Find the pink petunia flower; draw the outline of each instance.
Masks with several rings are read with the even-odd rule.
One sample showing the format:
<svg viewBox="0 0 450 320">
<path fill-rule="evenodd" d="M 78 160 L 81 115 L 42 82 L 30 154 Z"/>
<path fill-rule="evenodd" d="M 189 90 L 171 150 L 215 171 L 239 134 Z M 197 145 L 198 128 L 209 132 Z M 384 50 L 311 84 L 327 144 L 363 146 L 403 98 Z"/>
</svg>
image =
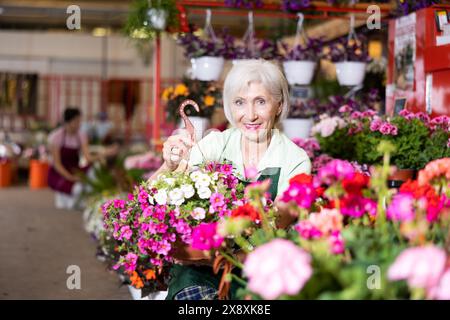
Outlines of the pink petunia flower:
<svg viewBox="0 0 450 320">
<path fill-rule="evenodd" d="M 217 232 L 217 222 L 213 223 L 202 223 L 193 229 L 192 234 L 192 245 L 191 243 L 192 248 L 200 250 L 209 250 L 219 248 L 223 242 L 224 238 L 220 236 Z"/>
<path fill-rule="evenodd" d="M 290 241 L 283 239 L 276 239 L 257 248 L 249 254 L 244 264 L 244 274 L 249 278 L 248 288 L 265 299 L 275 299 L 284 294 L 293 295 L 299 293 L 311 276 L 313 272 L 311 265 L 311 258 L 308 253 Z"/>
</svg>

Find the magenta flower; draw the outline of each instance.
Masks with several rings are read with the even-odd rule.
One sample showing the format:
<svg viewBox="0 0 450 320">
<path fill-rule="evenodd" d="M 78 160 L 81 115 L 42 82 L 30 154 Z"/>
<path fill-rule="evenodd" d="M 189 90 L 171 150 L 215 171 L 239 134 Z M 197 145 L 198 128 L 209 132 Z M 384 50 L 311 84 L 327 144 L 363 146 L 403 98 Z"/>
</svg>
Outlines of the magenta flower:
<svg viewBox="0 0 450 320">
<path fill-rule="evenodd" d="M 348 105 L 347 104 L 342 106 L 337 110 L 341 113 L 345 113 L 353 111 L 352 110 L 352 108 Z"/>
<path fill-rule="evenodd" d="M 322 235 L 321 231 L 314 226 L 309 220 L 303 220 L 294 226 L 294 229 L 298 232 L 301 237 L 305 239 L 320 238 Z"/>
<path fill-rule="evenodd" d="M 420 288 L 429 289 L 437 286 L 446 264 L 446 255 L 444 250 L 432 245 L 427 246 L 410 248 L 403 251 L 396 259 L 390 267 L 388 271 L 388 279 L 392 281 L 405 280 L 411 288 Z"/>
<path fill-rule="evenodd" d="M 231 164 L 222 164 L 220 167 L 220 168 L 219 172 L 226 175 L 232 175 L 233 171 L 233 168 Z"/>
<path fill-rule="evenodd" d="M 166 256 L 170 251 L 172 247 L 170 243 L 166 240 L 161 240 L 163 241 L 158 242 L 158 246 L 156 252 L 158 254 L 160 254 Z"/>
<path fill-rule="evenodd" d="M 391 130 L 391 127 L 389 123 L 385 123 L 381 124 L 381 125 L 379 129 L 379 132 L 383 134 L 384 135 L 389 135 Z"/>
<path fill-rule="evenodd" d="M 332 254 L 340 254 L 344 253 L 345 249 L 345 245 L 344 240 L 340 232 L 341 231 L 333 231 L 328 239 L 329 240 L 330 248 Z"/>
<path fill-rule="evenodd" d="M 134 253 L 130 252 L 125 257 L 124 266 L 126 271 L 134 271 L 136 268 L 138 256 Z"/>
<path fill-rule="evenodd" d="M 290 184 L 288 189 L 284 192 L 282 196 L 281 201 L 286 202 L 294 201 L 297 205 L 303 208 L 310 208 L 312 204 L 316 199 L 317 197 L 315 189 L 312 185 L 295 183 Z"/>
<path fill-rule="evenodd" d="M 380 119 L 374 119 L 370 124 L 370 130 L 373 132 L 375 132 L 379 130 L 381 126 L 382 122 Z"/>
<path fill-rule="evenodd" d="M 340 200 L 341 209 L 341 213 L 355 218 L 358 218 L 364 215 L 364 213 L 368 213 L 370 215 L 375 216 L 376 214 L 377 204 L 374 200 L 357 195 L 348 195 Z"/>
<path fill-rule="evenodd" d="M 275 299 L 284 294 L 293 295 L 299 293 L 311 276 L 313 272 L 311 265 L 311 258 L 308 253 L 290 241 L 283 239 L 276 239 L 257 248 L 249 254 L 244 264 L 244 274 L 249 278 L 248 288 L 263 298 L 268 300 Z"/>
<path fill-rule="evenodd" d="M 329 185 L 337 181 L 352 177 L 355 171 L 353 167 L 350 162 L 336 159 L 329 162 L 318 171 L 317 178 L 319 183 L 323 183 Z"/>
<path fill-rule="evenodd" d="M 118 209 L 122 209 L 125 208 L 125 201 L 120 199 L 115 199 L 114 201 L 113 199 L 114 207 Z"/>
<path fill-rule="evenodd" d="M 399 193 L 394 196 L 391 203 L 388 207 L 386 212 L 389 219 L 396 221 L 409 221 L 413 220 L 415 216 L 414 205 L 414 199 L 412 195 L 408 193 Z"/>
<path fill-rule="evenodd" d="M 132 231 L 129 226 L 124 226 L 120 228 L 121 237 L 120 235 L 119 240 L 125 239 L 129 241 L 132 235 Z"/>
<path fill-rule="evenodd" d="M 192 245 L 191 243 L 192 248 L 200 250 L 207 250 L 216 249 L 220 247 L 224 239 L 224 238 L 220 236 L 217 232 L 217 222 L 213 223 L 202 223 L 193 229 L 192 234 Z"/>
<path fill-rule="evenodd" d="M 210 198 L 210 202 L 213 208 L 216 209 L 225 205 L 225 199 L 223 195 L 219 193 L 216 192 L 212 194 Z"/>
</svg>

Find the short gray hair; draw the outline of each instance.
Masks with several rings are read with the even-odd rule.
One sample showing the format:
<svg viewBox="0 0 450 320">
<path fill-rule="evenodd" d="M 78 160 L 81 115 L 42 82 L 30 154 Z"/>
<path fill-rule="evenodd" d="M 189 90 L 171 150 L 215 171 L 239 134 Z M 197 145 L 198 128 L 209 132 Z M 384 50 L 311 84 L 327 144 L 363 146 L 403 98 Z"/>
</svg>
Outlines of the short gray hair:
<svg viewBox="0 0 450 320">
<path fill-rule="evenodd" d="M 288 115 L 290 106 L 289 89 L 287 81 L 280 68 L 274 63 L 261 59 L 259 60 L 249 60 L 237 62 L 232 68 L 225 79 L 223 94 L 224 112 L 227 119 L 233 126 L 234 123 L 230 108 L 234 96 L 245 87 L 250 85 L 251 82 L 260 82 L 270 94 L 276 103 L 282 103 L 282 110 L 280 115 L 276 119 L 275 124 L 281 120 L 285 119 Z"/>
</svg>

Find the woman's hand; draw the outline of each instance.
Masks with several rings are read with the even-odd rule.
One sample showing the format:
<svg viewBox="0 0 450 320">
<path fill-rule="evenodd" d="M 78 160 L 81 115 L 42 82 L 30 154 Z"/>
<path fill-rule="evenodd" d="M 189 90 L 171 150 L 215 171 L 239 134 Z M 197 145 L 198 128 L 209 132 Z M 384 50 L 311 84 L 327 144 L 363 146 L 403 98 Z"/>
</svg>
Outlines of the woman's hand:
<svg viewBox="0 0 450 320">
<path fill-rule="evenodd" d="M 176 263 L 184 265 L 207 265 L 211 266 L 213 262 L 212 258 L 209 252 L 200 250 L 192 249 L 189 245 L 182 243 L 177 242 L 175 245 L 175 249 L 172 255 Z"/>
<path fill-rule="evenodd" d="M 177 134 L 170 136 L 166 141 L 163 146 L 163 157 L 167 170 L 174 171 L 178 167 L 180 163 L 183 159 L 187 161 L 189 156 L 189 152 L 195 142 L 192 139 L 187 131 L 187 130 L 180 129 Z"/>
<path fill-rule="evenodd" d="M 276 222 L 277 228 L 282 229 L 286 229 L 298 219 L 298 213 L 294 210 L 292 208 L 291 204 L 276 200 L 275 205 L 277 209 L 276 216 Z"/>
</svg>

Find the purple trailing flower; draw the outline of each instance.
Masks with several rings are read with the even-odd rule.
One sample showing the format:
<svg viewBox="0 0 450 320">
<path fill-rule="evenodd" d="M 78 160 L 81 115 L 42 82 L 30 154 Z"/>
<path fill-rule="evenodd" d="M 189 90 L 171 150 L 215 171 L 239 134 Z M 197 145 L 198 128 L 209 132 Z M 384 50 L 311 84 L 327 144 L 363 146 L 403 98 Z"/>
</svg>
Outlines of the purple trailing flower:
<svg viewBox="0 0 450 320">
<path fill-rule="evenodd" d="M 263 4 L 263 0 L 225 0 L 224 2 L 227 7 L 234 8 L 242 8 L 249 9 L 262 8 L 264 3 Z"/>
<path fill-rule="evenodd" d="M 281 4 L 281 7 L 283 11 L 290 12 L 297 12 L 303 9 L 307 8 L 311 5 L 311 1 L 309 0 L 283 0 Z"/>
<path fill-rule="evenodd" d="M 323 41 L 320 39 L 308 38 L 306 44 L 304 45 L 299 44 L 291 48 L 285 43 L 280 43 L 284 50 L 285 54 L 282 60 L 289 61 L 317 61 L 321 58 L 323 45 Z"/>
</svg>

